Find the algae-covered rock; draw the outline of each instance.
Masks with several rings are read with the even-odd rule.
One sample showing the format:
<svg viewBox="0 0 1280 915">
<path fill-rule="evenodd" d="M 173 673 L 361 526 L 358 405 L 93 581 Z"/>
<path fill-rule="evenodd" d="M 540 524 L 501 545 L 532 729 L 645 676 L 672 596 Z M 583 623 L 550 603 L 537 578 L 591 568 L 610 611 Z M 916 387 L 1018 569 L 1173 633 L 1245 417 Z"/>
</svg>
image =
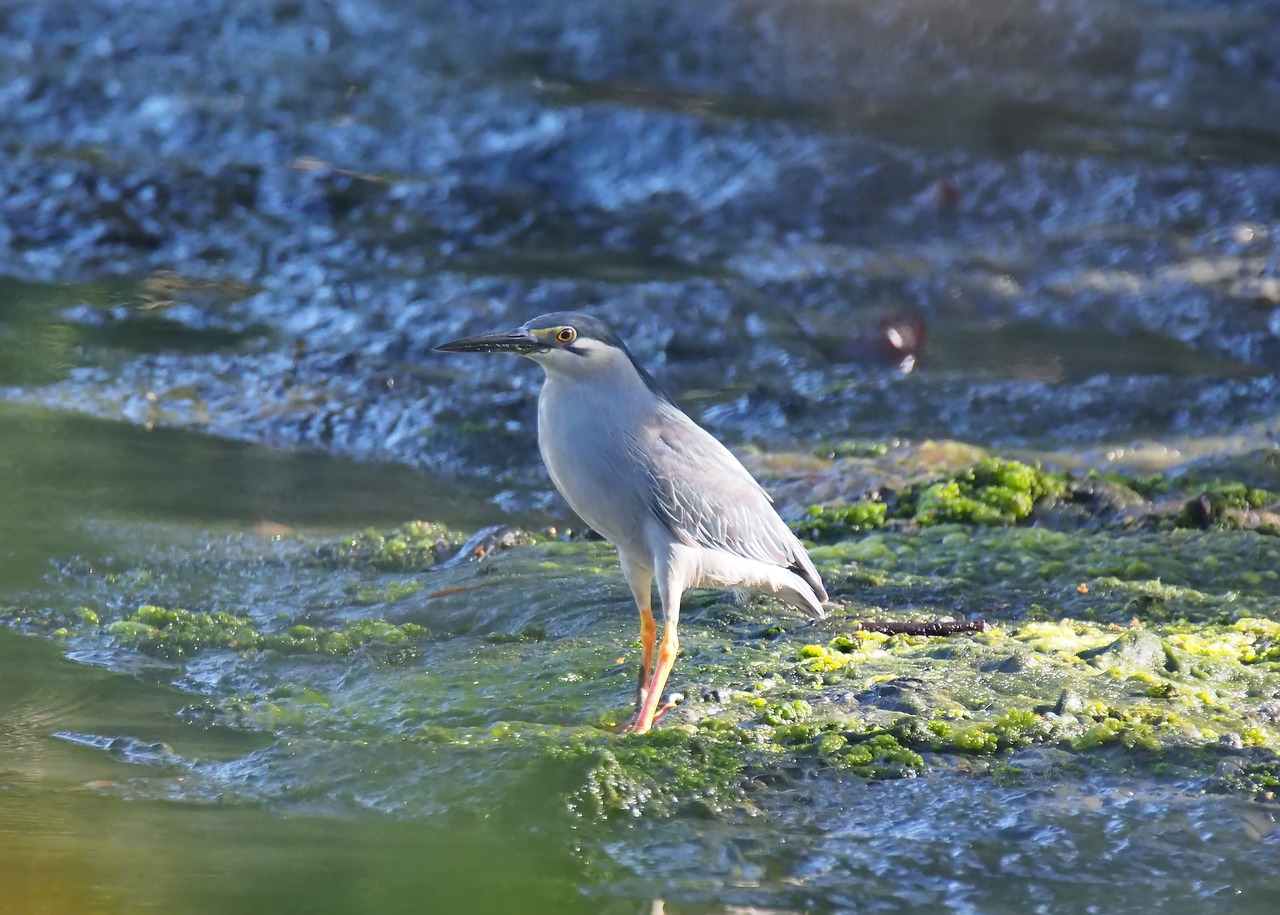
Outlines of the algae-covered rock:
<svg viewBox="0 0 1280 915">
<path fill-rule="evenodd" d="M 878 493 L 858 501 L 810 506 L 793 526 L 799 534 L 822 542 L 882 528 L 891 519 L 927 526 L 951 523 L 979 525 L 1005 525 L 1026 521 L 1038 504 L 1055 500 L 1066 492 L 1066 474 L 1048 472 L 1039 467 L 1012 460 L 984 457 L 974 464 L 960 470 L 912 484 L 895 492 Z"/>
<path fill-rule="evenodd" d="M 813 549 L 824 578 L 846 605 L 819 622 L 795 620 L 787 609 L 761 599 L 731 612 L 691 595 L 681 625 L 682 654 L 671 687 L 694 696 L 669 713 L 656 731 L 639 739 L 612 733 L 632 712 L 639 652 L 631 603 L 611 550 L 598 543 L 552 541 L 508 548 L 490 562 L 437 566 L 427 587 L 419 576 L 370 576 L 356 560 L 316 567 L 314 546 L 299 538 L 265 561 L 253 551 L 277 548 L 256 540 L 209 548 L 198 561 L 180 549 L 149 558 L 123 557 L 108 577 L 68 568 L 65 606 L 46 614 L 73 640 L 122 657 L 138 652 L 167 658 L 203 696 L 200 721 L 336 745 L 355 739 L 381 753 L 400 753 L 447 784 L 467 780 L 474 795 L 498 803 L 513 784 L 578 817 L 665 815 L 695 807 L 705 816 L 753 806 L 819 772 L 842 783 L 956 770 L 1015 778 L 1021 753 L 1036 751 L 1090 770 L 1155 771 L 1173 761 L 1192 778 L 1210 778 L 1227 755 L 1280 749 L 1280 624 L 1273 621 L 1279 543 L 1246 531 L 1203 532 L 1154 528 L 1066 532 L 1016 526 L 892 526 Z M 861 619 L 915 620 L 985 616 L 985 630 L 951 637 L 883 634 L 855 627 Z M 414 623 L 357 616 L 369 600 L 413 614 Z M 414 563 L 426 560 L 436 528 L 423 525 Z M 396 542 L 404 531 L 347 538 L 365 544 Z M 200 605 L 211 567 L 216 573 L 216 603 Z M 28 608 L 12 618 L 18 626 L 45 619 Z M 429 640 L 417 620 L 449 635 Z M 127 603 L 138 593 L 158 595 L 155 603 Z"/>
<path fill-rule="evenodd" d="M 465 536 L 443 525 L 426 521 L 412 521 L 390 532 L 381 532 L 372 528 L 345 538 L 322 544 L 315 548 L 315 556 L 324 563 L 336 565 L 365 565 L 382 571 L 423 571 L 447 560 L 464 542 Z"/>
<path fill-rule="evenodd" d="M 1067 476 L 1017 461 L 994 458 L 985 458 L 966 470 L 936 481 L 910 487 L 895 496 L 893 512 L 894 517 L 913 519 L 917 524 L 963 523 L 988 525 L 1016 523 L 1028 517 L 1039 500 L 1058 498 L 1065 490 Z"/>
<path fill-rule="evenodd" d="M 746 754 L 736 732 L 699 730 L 675 727 L 619 738 L 600 735 L 576 739 L 564 745 L 549 748 L 547 758 L 556 768 L 555 778 L 564 786 L 570 807 L 580 815 L 605 816 L 616 814 L 636 815 L 642 812 L 663 815 L 693 801 L 714 806 L 734 803 L 746 767 Z"/>
<path fill-rule="evenodd" d="M 792 525 L 800 536 L 819 541 L 877 529 L 884 526 L 888 508 L 884 502 L 873 500 L 864 500 L 852 504 L 840 503 L 829 506 L 814 505 L 808 508 L 802 518 Z"/>
<path fill-rule="evenodd" d="M 174 660 L 192 656 L 208 649 L 228 649 L 236 651 L 268 650 L 285 653 L 347 654 L 372 642 L 394 645 L 429 635 L 425 628 L 412 623 L 396 625 L 377 619 L 354 620 L 333 628 L 295 625 L 282 632 L 264 632 L 254 627 L 249 618 L 220 611 L 203 612 L 144 605 L 133 612 L 102 627 L 103 633 L 149 654 Z"/>
<path fill-rule="evenodd" d="M 1079 656 L 1097 667 L 1104 669 L 1119 667 L 1153 671 L 1174 669 L 1176 665 L 1160 638 L 1147 630 L 1136 630 L 1123 634 L 1113 642 L 1103 647 L 1082 651 Z"/>
</svg>

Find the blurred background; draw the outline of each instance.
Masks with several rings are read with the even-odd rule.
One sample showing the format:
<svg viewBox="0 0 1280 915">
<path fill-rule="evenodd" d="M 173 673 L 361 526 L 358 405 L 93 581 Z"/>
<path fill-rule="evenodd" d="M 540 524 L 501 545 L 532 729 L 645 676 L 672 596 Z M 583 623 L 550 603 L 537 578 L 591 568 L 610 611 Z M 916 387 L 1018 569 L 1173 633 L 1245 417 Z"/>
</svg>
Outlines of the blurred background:
<svg viewBox="0 0 1280 915">
<path fill-rule="evenodd" d="M 334 531 L 423 517 L 470 529 L 498 522 L 573 524 L 542 472 L 534 445 L 538 371 L 518 360 L 437 357 L 433 344 L 567 308 L 605 317 L 677 400 L 725 441 L 773 467 L 788 518 L 816 499 L 855 498 L 865 481 L 806 478 L 811 454 L 854 444 L 951 439 L 1080 470 L 1221 474 L 1280 489 L 1280 4 L 1272 0 L 440 0 L 0 0 L 0 606 L 76 606 L 65 581 L 89 579 L 108 557 L 182 548 L 198 556 L 208 538 L 171 532 Z M 672 912 L 853 910 L 858 902 L 834 889 L 792 889 L 823 868 L 821 855 L 777 863 L 755 837 L 714 839 L 683 822 L 668 846 L 653 833 L 618 841 L 606 863 L 479 830 L 447 843 L 423 819 L 343 825 L 349 809 L 404 812 L 400 795 L 299 802 L 313 825 L 256 815 L 276 794 L 253 780 L 307 782 L 308 768 L 246 763 L 217 777 L 248 792 L 254 803 L 215 816 L 221 794 L 166 785 L 175 805 L 134 808 L 87 788 L 143 766 L 182 767 L 158 747 L 188 740 L 185 755 L 252 761 L 257 739 L 215 729 L 198 741 L 173 713 L 201 696 L 271 690 L 221 669 L 153 669 L 99 644 L 69 651 L 0 628 L 0 816 L 0 912 L 130 911 L 139 900 L 181 910 L 338 910 L 375 898 L 385 910 L 631 911 L 677 886 Z M 879 911 L 938 904 L 961 881 L 960 911 L 998 911 L 982 866 L 951 873 L 941 850 L 915 897 L 873 891 Z M 926 793 L 896 798 L 903 834 L 942 815 Z M 1046 848 L 1060 828 L 1107 834 L 1103 820 L 1061 827 L 1056 809 L 1034 825 Z M 999 803 L 965 795 L 979 827 L 1000 838 Z M 211 559 L 181 593 L 219 593 Z M 245 604 L 278 596 L 249 569 Z M 422 866 L 442 896 L 433 906 L 409 874 Z M 1131 809 L 1137 831 L 1168 811 L 1155 803 Z M 83 734 L 134 734 L 135 743 L 98 746 Z M 1205 835 L 1233 830 L 1180 812 Z M 179 877 L 147 883 L 152 860 Z M 1156 897 L 1135 875 L 1133 902 Z M 104 855 L 103 834 L 124 839 Z"/>
<path fill-rule="evenodd" d="M 528 405 L 539 377 L 502 360 L 442 360 L 428 354 L 434 341 L 559 309 L 590 309 L 614 323 L 645 363 L 723 436 L 782 445 L 808 438 L 953 436 L 998 445 L 1121 447 L 1137 439 L 1219 435 L 1276 414 L 1280 321 L 1277 257 L 1280 14 L 1270 2 L 1048 0 L 643 3 L 6 2 L 1 9 L 0 271 L 6 274 L 3 380 L 12 399 L 244 438 L 410 462 L 456 475 L 520 473 L 537 482 Z M 858 345 L 886 316 L 917 314 L 927 325 L 927 350 L 913 379 L 887 372 Z"/>
</svg>

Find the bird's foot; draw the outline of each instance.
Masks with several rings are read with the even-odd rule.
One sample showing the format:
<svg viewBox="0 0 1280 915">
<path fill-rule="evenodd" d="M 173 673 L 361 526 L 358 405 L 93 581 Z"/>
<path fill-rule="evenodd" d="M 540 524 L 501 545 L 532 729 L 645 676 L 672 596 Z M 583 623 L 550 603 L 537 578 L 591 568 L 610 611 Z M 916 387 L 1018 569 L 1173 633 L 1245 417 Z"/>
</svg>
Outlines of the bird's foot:
<svg viewBox="0 0 1280 915">
<path fill-rule="evenodd" d="M 671 693 L 662 707 L 655 712 L 651 720 L 647 722 L 641 722 L 642 711 L 638 709 L 636 714 L 630 722 L 619 729 L 617 733 L 622 734 L 644 734 L 655 725 L 669 712 L 676 708 L 683 699 L 683 695 L 679 693 Z"/>
<path fill-rule="evenodd" d="M 655 725 L 669 712 L 675 709 L 683 699 L 683 695 L 677 693 L 673 693 L 668 697 L 668 701 L 655 713 L 652 724 Z"/>
</svg>

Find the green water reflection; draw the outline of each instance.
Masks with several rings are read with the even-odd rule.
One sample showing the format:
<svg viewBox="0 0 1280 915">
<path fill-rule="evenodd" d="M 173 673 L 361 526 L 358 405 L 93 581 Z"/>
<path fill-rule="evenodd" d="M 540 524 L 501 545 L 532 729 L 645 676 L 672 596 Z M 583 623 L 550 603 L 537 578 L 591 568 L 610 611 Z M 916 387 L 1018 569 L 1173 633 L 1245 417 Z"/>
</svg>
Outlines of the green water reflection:
<svg viewBox="0 0 1280 915">
<path fill-rule="evenodd" d="M 132 912 L 151 907 L 182 912 L 381 911 L 573 911 L 575 865 L 563 845 L 545 847 L 525 837 L 523 844 L 481 821 L 473 828 L 381 819 L 286 818 L 249 806 L 173 804 L 129 795 L 129 780 L 139 776 L 140 765 L 57 736 L 66 732 L 118 735 L 171 748 L 185 759 L 232 760 L 264 743 L 263 735 L 185 724 L 176 713 L 191 697 L 143 672 L 134 677 L 66 660 L 58 643 L 0 628 L 0 888 L 0 912 Z M 48 576 L 51 556 L 107 556 L 112 546 L 98 521 L 159 521 L 214 532 L 243 530 L 265 522 L 310 530 L 388 523 L 413 515 L 485 521 L 496 513 L 481 495 L 441 487 L 402 467 L 359 464 L 312 453 L 288 453 L 184 433 L 144 429 L 0 404 L 0 606 Z"/>
<path fill-rule="evenodd" d="M 574 865 L 564 852 L 525 840 L 524 844 L 482 824 L 470 829 L 445 828 L 429 821 L 351 820 L 277 816 L 252 807 L 178 805 L 149 799 L 124 799 L 104 792 L 128 779 L 138 767 L 52 736 L 61 729 L 87 726 L 171 741 L 188 753 L 243 751 L 244 737 L 180 726 L 173 714 L 182 700 L 177 692 L 60 659 L 56 647 L 0 629 L 0 888 L 0 913 L 135 912 L 150 909 L 179 912 L 351 912 L 574 911 L 584 905 L 573 892 Z"/>
<path fill-rule="evenodd" d="M 0 590 L 42 573 L 50 556 L 66 556 L 101 547 L 85 520 L 161 521 L 194 524 L 202 529 L 245 530 L 265 524 L 335 530 L 371 524 L 394 524 L 408 517 L 427 517 L 478 526 L 503 518 L 482 494 L 431 480 L 402 465 L 357 463 L 314 452 L 288 452 L 166 429 L 146 431 L 136 426 L 0 403 L 0 542 Z"/>
</svg>

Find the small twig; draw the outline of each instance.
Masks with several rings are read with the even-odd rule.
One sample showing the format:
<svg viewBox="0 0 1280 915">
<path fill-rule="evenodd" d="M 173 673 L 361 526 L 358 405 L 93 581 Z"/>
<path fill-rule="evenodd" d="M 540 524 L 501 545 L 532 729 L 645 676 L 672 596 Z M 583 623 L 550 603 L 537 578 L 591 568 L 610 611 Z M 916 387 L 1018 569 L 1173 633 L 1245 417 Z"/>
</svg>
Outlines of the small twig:
<svg viewBox="0 0 1280 915">
<path fill-rule="evenodd" d="M 901 621 L 868 620 L 854 623 L 855 629 L 860 631 L 921 636 L 946 636 L 966 633 L 987 631 L 988 626 L 985 620 L 967 620 Z"/>
<path fill-rule="evenodd" d="M 429 593 L 424 596 L 425 599 L 433 599 L 464 592 L 475 589 L 479 585 L 464 585 L 446 588 Z"/>
</svg>

